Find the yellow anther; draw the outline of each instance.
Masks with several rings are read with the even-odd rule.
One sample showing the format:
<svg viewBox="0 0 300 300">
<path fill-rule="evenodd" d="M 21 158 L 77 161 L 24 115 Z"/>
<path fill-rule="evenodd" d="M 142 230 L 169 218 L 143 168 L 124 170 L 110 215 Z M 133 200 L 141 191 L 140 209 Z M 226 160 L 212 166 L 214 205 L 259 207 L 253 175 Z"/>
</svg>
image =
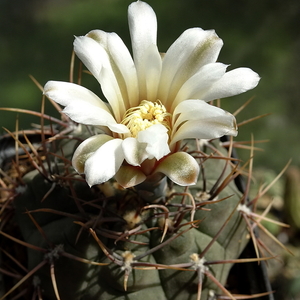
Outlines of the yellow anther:
<svg viewBox="0 0 300 300">
<path fill-rule="evenodd" d="M 143 100 L 139 106 L 128 109 L 125 114 L 122 123 L 128 127 L 133 137 L 137 136 L 138 132 L 142 131 L 155 124 L 161 124 L 165 126 L 170 131 L 170 118 L 171 114 L 167 112 L 165 107 L 161 103 L 160 101 L 154 102 Z"/>
</svg>

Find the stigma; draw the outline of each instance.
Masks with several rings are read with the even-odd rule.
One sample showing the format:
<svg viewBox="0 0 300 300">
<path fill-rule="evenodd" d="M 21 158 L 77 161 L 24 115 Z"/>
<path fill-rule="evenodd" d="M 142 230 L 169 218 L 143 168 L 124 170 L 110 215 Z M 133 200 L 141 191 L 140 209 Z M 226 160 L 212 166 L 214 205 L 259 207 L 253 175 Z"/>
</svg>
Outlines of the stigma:
<svg viewBox="0 0 300 300">
<path fill-rule="evenodd" d="M 137 136 L 139 132 L 144 130 L 155 124 L 161 124 L 165 126 L 170 131 L 170 124 L 171 114 L 167 112 L 165 106 L 159 101 L 154 102 L 143 100 L 139 106 L 131 108 L 127 110 L 121 123 L 128 127 L 133 137 Z"/>
</svg>

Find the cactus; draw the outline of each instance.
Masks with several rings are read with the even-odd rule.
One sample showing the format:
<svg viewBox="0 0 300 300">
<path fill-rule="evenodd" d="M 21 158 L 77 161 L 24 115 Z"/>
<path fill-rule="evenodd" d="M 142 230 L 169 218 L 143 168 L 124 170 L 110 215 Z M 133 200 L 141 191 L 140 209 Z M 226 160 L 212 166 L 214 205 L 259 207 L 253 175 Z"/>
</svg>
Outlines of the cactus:
<svg viewBox="0 0 300 300">
<path fill-rule="evenodd" d="M 300 190 L 298 184 L 300 177 L 300 173 L 298 168 L 294 166 L 288 169 L 286 173 L 285 192 L 285 201 L 284 206 L 285 218 L 289 220 L 289 223 L 294 231 L 296 232 L 298 231 L 300 227 L 300 223 L 298 218 L 299 210 L 300 212 L 299 205 L 299 200 Z"/>
<path fill-rule="evenodd" d="M 248 241 L 248 233 L 246 224 L 237 208 L 243 197 L 233 180 L 239 172 L 233 164 L 226 149 L 217 141 L 208 142 L 202 151 L 189 149 L 198 155 L 202 165 L 203 171 L 196 185 L 188 188 L 176 186 L 163 178 L 154 184 L 162 191 L 162 199 L 148 201 L 148 195 L 144 190 L 147 184 L 153 188 L 153 182 L 143 183 L 143 186 L 132 189 L 123 189 L 113 180 L 91 189 L 79 175 L 74 174 L 68 159 L 78 141 L 76 136 L 59 138 L 60 133 L 56 133 L 51 139 L 50 146 L 45 143 L 39 151 L 30 153 L 24 149 L 28 157 L 20 159 L 14 176 L 12 174 L 7 184 L 14 184 L 14 193 L 7 198 L 6 217 L 13 212 L 16 216 L 6 224 L 2 234 L 9 238 L 7 232 L 17 225 L 22 234 L 22 242 L 15 238 L 15 252 L 20 244 L 27 248 L 28 272 L 35 283 L 33 294 L 42 291 L 48 299 L 125 299 L 153 298 L 153 293 L 160 299 L 184 299 L 199 293 L 197 285 L 201 284 L 203 300 L 214 291 L 218 293 L 223 292 L 220 287 L 225 284 L 232 263 L 225 261 L 238 258 Z M 18 174 L 24 164 L 29 168 L 24 176 Z M 13 209 L 9 200 L 13 197 Z M 219 260 L 220 264 L 209 263 Z M 59 149 L 55 154 L 51 149 Z M 51 279 L 51 271 L 55 274 Z"/>
<path fill-rule="evenodd" d="M 250 146 L 251 152 L 249 161 L 242 165 L 233 153 L 240 144 L 222 135 L 236 135 L 235 120 L 233 116 L 214 106 L 201 102 L 195 102 L 200 107 L 211 111 L 211 118 L 217 117 L 218 122 L 208 120 L 212 135 L 202 132 L 203 136 L 184 136 L 185 143 L 170 142 L 189 121 L 184 121 L 175 132 L 169 111 L 164 111 L 164 102 L 147 101 L 126 112 L 123 122 L 110 123 L 106 114 L 109 131 L 102 128 L 106 124 L 87 124 L 83 125 L 72 115 L 70 105 L 60 99 L 54 90 L 62 83 L 49 82 L 44 89 L 46 96 L 66 107 L 61 121 L 40 112 L 41 128 L 25 132 L 8 133 L 1 141 L 6 153 L 12 150 L 13 155 L 3 155 L 1 178 L 1 230 L 2 240 L 1 247 L 3 280 L 1 299 L 131 299 L 241 299 L 228 279 L 231 268 L 236 263 L 263 262 L 264 258 L 260 258 L 263 243 L 256 238 L 253 228 L 255 224 L 260 227 L 260 217 L 253 212 L 257 200 L 266 189 L 262 191 L 252 201 L 248 198 L 253 158 L 253 141 Z M 111 141 L 120 143 L 125 147 L 125 141 L 139 143 L 139 155 L 148 155 L 140 165 L 131 163 L 135 160 L 127 154 L 113 174 L 104 180 L 101 173 L 109 173 L 100 165 L 87 167 L 90 157 L 99 149 Z M 170 137 L 165 146 L 167 150 L 157 158 L 159 151 L 147 148 L 139 133 L 150 129 L 154 131 L 161 143 L 155 146 L 161 147 L 165 136 Z M 161 121 L 141 129 L 134 117 L 146 107 L 160 113 Z M 78 38 L 75 48 L 83 62 L 88 64 L 87 57 L 80 48 L 88 38 L 97 40 L 104 33 L 92 32 L 85 37 Z M 253 244 L 257 257 L 239 259 L 250 240 Z M 271 299 L 270 292 L 266 290 L 248 297 Z M 133 5 L 133 12 L 139 4 L 149 13 L 149 7 L 140 0 Z M 255 74 L 251 80 L 247 89 L 254 87 L 258 81 Z M 248 173 L 247 184 L 243 186 L 241 176 Z M 110 103 L 112 108 L 105 111 L 117 115 L 114 106 Z M 91 137 L 96 139 L 101 135 L 101 142 L 91 143 Z M 117 64 L 115 55 L 111 54 L 110 60 Z M 133 32 L 137 21 L 132 17 Z M 130 133 L 123 132 L 125 125 L 130 129 Z M 210 39 L 219 39 L 213 34 Z M 140 58 L 136 52 L 136 61 Z M 206 51 L 204 46 L 199 50 Z M 225 97 L 231 93 L 226 91 Z"/>
</svg>

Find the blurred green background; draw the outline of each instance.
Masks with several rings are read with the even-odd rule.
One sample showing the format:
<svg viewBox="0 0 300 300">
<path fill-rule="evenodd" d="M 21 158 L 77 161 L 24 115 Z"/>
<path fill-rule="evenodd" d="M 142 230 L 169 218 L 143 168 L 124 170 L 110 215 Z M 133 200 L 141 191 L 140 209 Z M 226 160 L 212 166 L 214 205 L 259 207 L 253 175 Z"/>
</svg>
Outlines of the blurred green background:
<svg viewBox="0 0 300 300">
<path fill-rule="evenodd" d="M 161 52 L 165 52 L 175 39 L 186 29 L 192 27 L 201 27 L 205 29 L 214 29 L 225 42 L 218 61 L 228 64 L 233 68 L 244 66 L 249 67 L 260 74 L 261 81 L 258 87 L 244 94 L 223 100 L 221 105 L 232 113 L 254 95 L 253 102 L 237 116 L 238 122 L 266 113 L 271 115 L 241 127 L 237 139 L 241 141 L 250 140 L 252 132 L 256 140 L 270 139 L 270 142 L 258 145 L 265 151 L 255 153 L 255 167 L 263 171 L 259 174 L 264 179 L 270 175 L 272 180 L 291 157 L 292 164 L 300 167 L 300 89 L 299 85 L 300 71 L 300 0 L 293 0 L 149 0 L 148 2 L 155 10 L 158 20 L 158 44 Z M 130 42 L 127 21 L 127 6 L 133 1 L 129 0 L 0 0 L 0 107 L 13 107 L 40 111 L 42 97 L 41 92 L 29 78 L 29 73 L 43 85 L 49 80 L 69 81 L 69 69 L 74 35 L 83 35 L 93 29 L 117 32 L 130 48 Z M 295 285 L 299 286 L 299 239 L 295 249 L 295 259 L 291 260 L 290 255 L 285 260 L 291 261 L 290 265 L 296 266 L 296 273 L 290 276 L 292 280 L 290 284 L 280 278 L 277 289 L 282 285 L 283 295 Z M 0 125 L 11 130 L 15 128 L 16 113 L 0 111 Z M 29 128 L 32 122 L 39 123 L 39 118 L 19 113 L 19 129 Z M 100 88 L 93 76 L 85 75 L 82 84 L 96 93 L 100 93 Z M 282 189 L 271 195 L 270 200 L 283 195 L 283 183 L 273 187 Z M 46 113 L 57 116 L 57 112 L 47 102 Z M 246 161 L 249 155 L 249 151 L 240 151 L 239 155 Z M 280 263 L 277 273 L 283 275 L 282 267 Z M 278 295 L 280 300 L 285 297 Z M 294 184 L 299 187 L 299 181 Z M 300 293 L 299 289 L 293 294 Z M 299 203 L 299 196 L 295 201 Z"/>
<path fill-rule="evenodd" d="M 300 147 L 300 101 L 299 75 L 300 31 L 300 0 L 266 0 L 262 1 L 244 0 L 148 0 L 156 12 L 158 20 L 158 43 L 160 51 L 164 52 L 185 29 L 192 27 L 201 27 L 205 29 L 215 29 L 217 33 L 225 42 L 218 61 L 231 65 L 230 69 L 246 65 L 259 73 L 262 78 L 257 88 L 244 94 L 223 100 L 221 105 L 232 113 L 251 97 L 256 96 L 252 102 L 238 117 L 238 122 L 265 113 L 272 113 L 272 115 L 241 127 L 237 140 L 249 140 L 252 132 L 255 139 L 270 139 L 269 143 L 260 145 L 265 151 L 256 153 L 256 166 L 260 165 L 279 171 L 291 157 L 294 164 L 300 165 L 299 151 Z M 50 79 L 68 81 L 70 60 L 74 35 L 83 35 L 94 28 L 117 32 L 130 47 L 127 19 L 127 7 L 131 0 L 125 0 L 0 0 L 0 107 L 15 107 L 40 111 L 42 94 L 29 78 L 30 73 L 43 85 Z M 16 114 L 0 111 L 1 126 L 14 130 Z M 31 122 L 39 122 L 38 118 L 19 115 L 21 129 L 29 128 Z M 82 83 L 97 93 L 100 89 L 96 81 L 90 76 L 86 75 Z M 54 111 L 48 104 L 47 112 L 52 115 Z"/>
</svg>

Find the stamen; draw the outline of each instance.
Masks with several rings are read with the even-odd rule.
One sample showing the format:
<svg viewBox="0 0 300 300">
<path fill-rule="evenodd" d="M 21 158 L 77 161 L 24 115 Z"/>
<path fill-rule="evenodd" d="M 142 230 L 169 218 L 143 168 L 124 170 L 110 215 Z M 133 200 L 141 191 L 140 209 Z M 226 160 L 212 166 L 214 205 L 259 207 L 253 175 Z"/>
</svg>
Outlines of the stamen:
<svg viewBox="0 0 300 300">
<path fill-rule="evenodd" d="M 170 131 L 170 120 L 171 114 L 167 112 L 165 107 L 160 101 L 154 102 L 143 100 L 139 106 L 128 109 L 125 114 L 122 123 L 128 127 L 133 137 L 136 137 L 139 132 L 144 130 L 155 124 L 161 124 L 165 126 Z"/>
</svg>

